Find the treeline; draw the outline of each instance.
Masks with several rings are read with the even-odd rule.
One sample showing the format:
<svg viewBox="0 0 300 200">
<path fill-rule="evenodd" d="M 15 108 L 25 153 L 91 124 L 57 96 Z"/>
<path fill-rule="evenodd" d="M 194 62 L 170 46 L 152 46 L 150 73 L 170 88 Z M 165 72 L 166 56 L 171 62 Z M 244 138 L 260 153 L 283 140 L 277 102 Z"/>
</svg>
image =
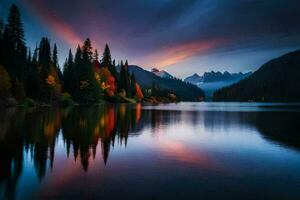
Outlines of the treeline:
<svg viewBox="0 0 300 200">
<path fill-rule="evenodd" d="M 91 41 L 88 37 L 82 44 L 77 46 L 75 57 L 70 49 L 68 57 L 61 72 L 58 61 L 58 50 L 56 44 L 52 46 L 48 38 L 42 38 L 39 44 L 33 52 L 26 46 L 24 33 L 24 29 L 19 10 L 16 5 L 11 5 L 6 24 L 1 19 L 0 24 L 0 95 L 2 103 L 8 100 L 12 101 L 15 99 L 19 102 L 30 99 L 52 104 L 55 103 L 71 103 L 73 100 L 78 103 L 83 104 L 96 103 L 105 100 L 114 102 L 116 101 L 133 102 L 140 101 L 143 97 L 142 91 L 135 79 L 134 74 L 130 74 L 128 70 L 128 62 L 119 62 L 120 72 L 117 71 L 115 61 L 112 61 L 110 50 L 107 44 L 100 60 L 99 58 L 98 51 L 93 49 Z"/>
</svg>

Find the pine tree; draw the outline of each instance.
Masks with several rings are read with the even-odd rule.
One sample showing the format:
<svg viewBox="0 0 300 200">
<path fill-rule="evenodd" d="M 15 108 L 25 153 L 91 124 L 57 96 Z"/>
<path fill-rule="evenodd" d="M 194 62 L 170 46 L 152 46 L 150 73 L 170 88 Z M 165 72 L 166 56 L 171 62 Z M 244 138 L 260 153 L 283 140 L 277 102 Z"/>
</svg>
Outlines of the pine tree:
<svg viewBox="0 0 300 200">
<path fill-rule="evenodd" d="M 85 41 L 83 46 L 82 47 L 82 59 L 85 64 L 90 64 L 92 63 L 93 55 L 93 50 L 90 39 L 88 37 Z"/>
<path fill-rule="evenodd" d="M 75 56 L 75 60 L 74 61 L 76 66 L 78 66 L 82 64 L 82 51 L 80 46 L 79 44 L 76 50 Z"/>
<path fill-rule="evenodd" d="M 54 44 L 54 46 L 52 56 L 52 61 L 55 67 L 58 68 L 59 67 L 58 64 L 58 58 L 57 53 L 58 55 L 57 48 L 56 44 Z"/>
<path fill-rule="evenodd" d="M 98 51 L 99 50 L 95 49 L 94 56 L 94 61 L 98 61 L 99 60 L 99 56 Z"/>
<path fill-rule="evenodd" d="M 38 98 L 41 93 L 42 87 L 41 89 L 40 80 L 40 74 L 38 68 L 38 63 L 37 58 L 38 52 L 38 48 L 36 47 L 33 54 L 32 58 L 30 58 L 31 52 L 28 56 L 27 61 L 27 69 L 26 84 L 25 86 L 26 90 L 26 94 L 31 98 L 38 99 Z"/>
<path fill-rule="evenodd" d="M 89 103 L 97 102 L 99 100 L 100 94 L 100 88 L 95 78 L 95 75 L 92 67 L 93 53 L 92 49 L 93 50 L 90 39 L 88 38 L 87 38 L 84 43 L 82 47 L 82 53 L 80 48 L 78 48 L 76 54 L 75 59 L 76 75 L 75 73 L 77 84 L 76 82 L 77 86 L 75 93 L 74 91 L 74 98 L 77 102 L 86 104 Z"/>
<path fill-rule="evenodd" d="M 6 61 L 4 64 L 13 80 L 13 82 L 18 78 L 19 80 L 23 80 L 25 67 L 24 65 L 26 60 L 26 50 L 23 24 L 21 20 L 21 16 L 19 10 L 17 6 L 13 4 L 10 9 L 7 21 L 8 22 L 5 28 L 4 38 L 5 42 L 5 47 L 4 47 L 7 52 L 6 56 L 5 57 Z"/>
<path fill-rule="evenodd" d="M 32 62 L 37 64 L 38 62 L 38 50 L 37 43 L 32 57 Z"/>
<path fill-rule="evenodd" d="M 130 88 L 130 84 L 128 68 L 128 63 L 126 60 L 127 64 L 126 66 L 126 62 L 124 66 L 123 61 L 121 61 L 121 65 L 120 78 L 120 89 L 124 89 L 125 90 L 128 97 L 132 96 L 131 95 Z"/>
<path fill-rule="evenodd" d="M 66 59 L 66 61 L 64 65 L 63 72 L 63 76 L 64 90 L 69 93 L 72 94 L 74 90 L 73 76 L 75 76 L 74 70 L 74 66 L 73 55 L 71 49 L 69 51 L 68 59 Z"/>
<path fill-rule="evenodd" d="M 101 65 L 105 67 L 110 67 L 112 65 L 111 54 L 108 44 L 106 44 L 105 47 L 102 58 Z"/>
<path fill-rule="evenodd" d="M 38 64 L 41 65 L 44 70 L 49 70 L 49 65 L 51 61 L 51 52 L 49 39 L 45 37 L 44 36 L 41 40 L 39 47 L 38 56 Z"/>
<path fill-rule="evenodd" d="M 108 69 L 114 78 L 117 83 L 118 86 L 119 84 L 120 79 L 115 65 L 115 62 L 110 61 L 112 60 L 111 57 L 111 53 L 108 45 L 106 44 L 102 57 L 101 64 L 99 64 L 103 67 L 109 68 Z"/>
<path fill-rule="evenodd" d="M 39 98 L 44 101 L 52 102 L 52 101 L 57 99 L 59 96 L 61 92 L 61 86 L 59 78 L 59 74 L 58 70 L 54 65 L 51 58 L 51 51 L 49 39 L 44 37 L 45 38 L 42 38 L 39 46 L 39 50 L 38 67 L 40 72 L 39 75 L 39 79 L 41 88 Z"/>
<path fill-rule="evenodd" d="M 54 46 L 52 56 L 52 61 L 58 75 L 59 79 L 60 82 L 62 79 L 62 73 L 58 63 L 58 52 L 56 44 L 54 44 Z"/>
</svg>

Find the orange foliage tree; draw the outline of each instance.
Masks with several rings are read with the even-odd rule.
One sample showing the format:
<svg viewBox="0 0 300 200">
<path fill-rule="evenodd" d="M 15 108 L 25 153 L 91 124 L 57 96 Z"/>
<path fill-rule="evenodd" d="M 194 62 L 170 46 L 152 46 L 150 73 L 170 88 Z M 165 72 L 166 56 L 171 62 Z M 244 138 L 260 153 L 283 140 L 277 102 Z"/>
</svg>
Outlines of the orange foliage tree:
<svg viewBox="0 0 300 200">
<path fill-rule="evenodd" d="M 141 101 L 144 97 L 144 96 L 141 89 L 140 85 L 137 83 L 136 84 L 136 96 L 139 101 Z"/>
<path fill-rule="evenodd" d="M 114 96 L 116 91 L 116 82 L 114 77 L 113 77 L 108 69 L 109 68 L 103 67 L 96 71 L 95 73 L 95 77 L 98 82 L 99 83 L 101 88 L 106 91 L 107 95 L 110 96 Z"/>
</svg>

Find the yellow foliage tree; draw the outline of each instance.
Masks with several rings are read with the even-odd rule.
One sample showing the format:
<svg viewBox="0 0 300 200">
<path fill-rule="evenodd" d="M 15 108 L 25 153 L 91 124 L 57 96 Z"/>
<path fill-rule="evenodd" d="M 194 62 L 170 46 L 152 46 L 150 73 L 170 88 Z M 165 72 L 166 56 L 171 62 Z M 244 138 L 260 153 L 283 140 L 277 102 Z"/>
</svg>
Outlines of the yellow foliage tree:
<svg viewBox="0 0 300 200">
<path fill-rule="evenodd" d="M 101 81 L 102 82 L 107 82 L 107 81 L 111 74 L 109 70 L 107 68 L 103 67 L 101 69 L 100 67 L 99 73 L 98 71 Z"/>
</svg>

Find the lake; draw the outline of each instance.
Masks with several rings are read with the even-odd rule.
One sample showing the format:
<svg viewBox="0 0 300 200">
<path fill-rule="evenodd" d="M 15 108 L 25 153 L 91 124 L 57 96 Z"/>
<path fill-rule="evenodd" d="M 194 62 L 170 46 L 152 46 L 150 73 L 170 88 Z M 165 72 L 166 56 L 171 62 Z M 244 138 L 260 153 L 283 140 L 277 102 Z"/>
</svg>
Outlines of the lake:
<svg viewBox="0 0 300 200">
<path fill-rule="evenodd" d="M 65 109 L 46 108 L 30 109 L 13 108 L 1 111 L 0 116 L 0 199 L 165 199 L 284 199 L 295 200 L 300 198 L 300 104 L 264 103 L 179 103 L 157 106 L 127 105 L 106 105 L 94 107 L 77 107 Z"/>
</svg>

